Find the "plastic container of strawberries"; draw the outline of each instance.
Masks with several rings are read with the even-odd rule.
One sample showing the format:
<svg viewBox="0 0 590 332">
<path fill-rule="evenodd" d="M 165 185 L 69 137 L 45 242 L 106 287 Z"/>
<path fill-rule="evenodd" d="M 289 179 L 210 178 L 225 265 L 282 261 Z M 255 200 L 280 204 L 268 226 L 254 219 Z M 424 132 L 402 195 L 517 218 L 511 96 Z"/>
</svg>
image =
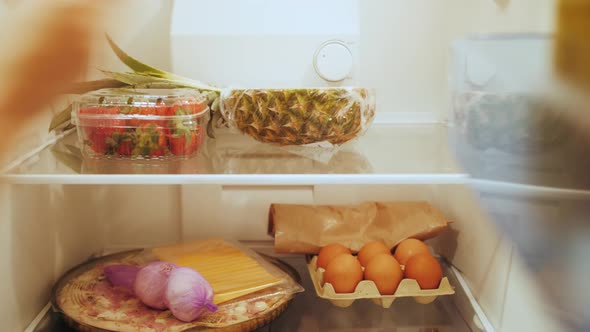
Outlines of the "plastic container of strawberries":
<svg viewBox="0 0 590 332">
<path fill-rule="evenodd" d="M 205 97 L 195 90 L 187 89 L 104 89 L 80 96 L 72 103 L 72 121 L 76 125 L 79 142 L 84 157 L 94 159 L 150 159 L 161 160 L 183 158 L 189 158 L 197 154 L 206 138 L 206 126 L 209 119 L 209 111 Z"/>
</svg>

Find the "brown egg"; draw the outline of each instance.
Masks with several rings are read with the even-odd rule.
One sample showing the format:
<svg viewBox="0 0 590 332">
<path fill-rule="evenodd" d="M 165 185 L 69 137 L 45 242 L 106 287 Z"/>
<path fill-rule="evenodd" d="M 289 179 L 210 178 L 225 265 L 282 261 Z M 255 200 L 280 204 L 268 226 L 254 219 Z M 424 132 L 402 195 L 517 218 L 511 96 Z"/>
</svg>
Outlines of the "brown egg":
<svg viewBox="0 0 590 332">
<path fill-rule="evenodd" d="M 405 278 L 414 279 L 419 283 L 421 289 L 438 289 L 442 276 L 442 270 L 440 265 L 436 259 L 429 253 L 423 253 L 412 256 L 405 266 Z"/>
<path fill-rule="evenodd" d="M 403 273 L 400 265 L 394 257 L 389 254 L 381 253 L 371 258 L 365 267 L 364 276 L 365 274 L 365 280 L 370 280 L 375 283 L 381 295 L 393 295 L 402 279 L 403 279 Z"/>
<path fill-rule="evenodd" d="M 349 254 L 340 254 L 331 260 L 326 269 L 324 275 L 324 282 L 332 284 L 332 285 L 337 293 L 353 293 L 357 285 L 363 278 L 363 273 L 362 268 L 357 258 Z"/>
<path fill-rule="evenodd" d="M 384 253 L 391 254 L 390 249 L 381 241 L 372 241 L 364 244 L 358 254 L 358 258 L 362 266 L 366 266 L 370 259 L 378 254 Z"/>
<path fill-rule="evenodd" d="M 430 254 L 430 250 L 429 250 L 428 246 L 421 241 L 416 239 L 406 239 L 399 243 L 395 251 L 394 255 L 395 257 L 401 265 L 406 265 L 408 260 L 414 255 L 422 253 L 426 253 Z"/>
<path fill-rule="evenodd" d="M 318 255 L 317 263 L 317 267 L 326 268 L 329 263 L 332 259 L 340 254 L 344 253 L 351 254 L 351 251 L 346 247 L 342 245 L 337 243 L 333 243 L 321 248 Z"/>
</svg>

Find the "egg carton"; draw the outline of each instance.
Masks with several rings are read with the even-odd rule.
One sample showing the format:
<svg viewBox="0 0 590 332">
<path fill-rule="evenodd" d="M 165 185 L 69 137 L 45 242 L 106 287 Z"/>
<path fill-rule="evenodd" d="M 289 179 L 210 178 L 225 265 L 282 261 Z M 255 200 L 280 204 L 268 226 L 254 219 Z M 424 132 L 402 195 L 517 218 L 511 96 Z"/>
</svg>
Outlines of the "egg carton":
<svg viewBox="0 0 590 332">
<path fill-rule="evenodd" d="M 375 283 L 369 280 L 362 280 L 357 286 L 354 293 L 336 293 L 333 287 L 330 283 L 324 283 L 324 268 L 317 268 L 317 256 L 307 256 L 307 265 L 317 296 L 321 298 L 329 300 L 334 306 L 345 308 L 351 306 L 356 300 L 363 299 L 370 299 L 376 304 L 384 308 L 389 308 L 397 298 L 408 297 L 413 297 L 415 301 L 421 304 L 428 304 L 434 301 L 438 296 L 451 295 L 455 293 L 454 289 L 451 285 L 447 277 L 443 277 L 439 285 L 438 289 L 421 289 L 416 280 L 412 279 L 403 279 L 400 283 L 394 295 L 381 295 L 378 290 Z"/>
</svg>

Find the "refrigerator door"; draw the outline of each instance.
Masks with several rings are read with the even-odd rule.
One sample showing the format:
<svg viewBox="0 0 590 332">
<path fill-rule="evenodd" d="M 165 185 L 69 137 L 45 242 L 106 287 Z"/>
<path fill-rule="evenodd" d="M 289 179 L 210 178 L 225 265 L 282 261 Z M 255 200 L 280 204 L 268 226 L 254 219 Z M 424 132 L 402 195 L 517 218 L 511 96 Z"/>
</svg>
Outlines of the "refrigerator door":
<svg viewBox="0 0 590 332">
<path fill-rule="evenodd" d="M 579 114 L 578 110 L 570 110 L 573 104 L 556 102 L 556 91 L 546 89 L 553 85 L 552 60 L 553 40 L 547 35 L 500 35 L 473 38 L 456 43 L 454 48 L 452 90 L 453 94 L 453 119 L 450 130 L 451 143 L 460 162 L 472 178 L 471 185 L 479 194 L 480 201 L 498 227 L 513 240 L 528 268 L 533 274 L 556 313 L 566 324 L 576 330 L 587 330 L 589 313 L 590 297 L 582 279 L 590 273 L 590 261 L 584 257 L 590 250 L 590 222 L 590 180 L 588 171 L 590 164 L 590 142 L 572 114 Z"/>
<path fill-rule="evenodd" d="M 590 189 L 590 174 L 586 171 L 590 165 L 590 140 L 577 125 L 577 119 L 571 116 L 576 113 L 571 104 L 559 102 L 555 91 L 552 66 L 553 39 L 546 35 L 497 35 L 477 37 L 454 43 L 451 84 L 452 98 L 451 144 L 464 167 L 473 178 L 530 185 L 574 189 Z"/>
</svg>

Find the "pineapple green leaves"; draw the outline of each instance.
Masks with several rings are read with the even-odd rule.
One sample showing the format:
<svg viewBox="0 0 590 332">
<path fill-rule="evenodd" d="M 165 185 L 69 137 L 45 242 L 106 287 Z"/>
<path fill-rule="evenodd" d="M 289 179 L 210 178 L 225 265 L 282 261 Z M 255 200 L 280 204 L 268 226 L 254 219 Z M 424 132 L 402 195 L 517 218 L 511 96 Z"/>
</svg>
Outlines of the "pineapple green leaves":
<svg viewBox="0 0 590 332">
<path fill-rule="evenodd" d="M 127 73 L 119 73 L 129 81 L 133 82 L 134 79 L 140 80 L 144 79 L 142 84 L 155 82 L 159 79 L 169 83 L 173 83 L 179 86 L 192 88 L 200 90 L 213 91 L 220 92 L 219 88 L 207 85 L 197 81 L 181 76 L 161 70 L 143 63 L 127 54 L 107 35 L 107 39 L 113 51 L 119 59 L 121 61 L 127 66 L 134 71 L 134 73 L 140 76 L 140 77 Z M 145 78 L 152 78 L 154 81 L 146 83 Z M 132 85 L 136 85 L 136 84 L 125 82 Z"/>
<path fill-rule="evenodd" d="M 111 48 L 117 57 L 126 65 L 136 73 L 152 73 L 153 76 L 158 77 L 162 77 L 171 76 L 171 74 L 148 65 L 140 62 L 123 51 L 112 39 L 109 35 L 106 35 L 107 40 Z"/>
<path fill-rule="evenodd" d="M 128 84 L 117 80 L 111 79 L 102 79 L 100 80 L 90 81 L 77 83 L 71 86 L 65 93 L 70 94 L 81 94 L 105 88 L 118 88 L 127 86 Z"/>
<path fill-rule="evenodd" d="M 86 82 L 75 83 L 66 93 L 73 94 L 81 94 L 105 88 L 120 88 L 125 87 L 148 88 L 175 88 L 179 87 L 195 89 L 208 94 L 208 100 L 211 111 L 211 119 L 209 122 L 207 130 L 209 136 L 214 137 L 213 126 L 218 125 L 223 123 L 223 119 L 219 114 L 219 99 L 220 89 L 216 87 L 210 86 L 194 80 L 167 72 L 143 63 L 127 54 L 107 35 L 107 40 L 111 48 L 118 58 L 134 72 L 116 72 L 104 70 L 101 71 L 108 79 Z M 53 117 L 49 127 L 49 131 L 57 129 L 71 120 L 71 105 Z"/>
<path fill-rule="evenodd" d="M 188 88 L 195 88 L 190 83 L 186 83 L 170 79 L 151 76 L 149 74 L 139 73 L 115 72 L 104 70 L 100 70 L 104 75 L 115 80 L 116 81 L 125 83 L 126 85 L 135 86 L 140 86 L 144 87 L 152 84 L 156 84 L 159 86 L 177 87 Z"/>
</svg>

